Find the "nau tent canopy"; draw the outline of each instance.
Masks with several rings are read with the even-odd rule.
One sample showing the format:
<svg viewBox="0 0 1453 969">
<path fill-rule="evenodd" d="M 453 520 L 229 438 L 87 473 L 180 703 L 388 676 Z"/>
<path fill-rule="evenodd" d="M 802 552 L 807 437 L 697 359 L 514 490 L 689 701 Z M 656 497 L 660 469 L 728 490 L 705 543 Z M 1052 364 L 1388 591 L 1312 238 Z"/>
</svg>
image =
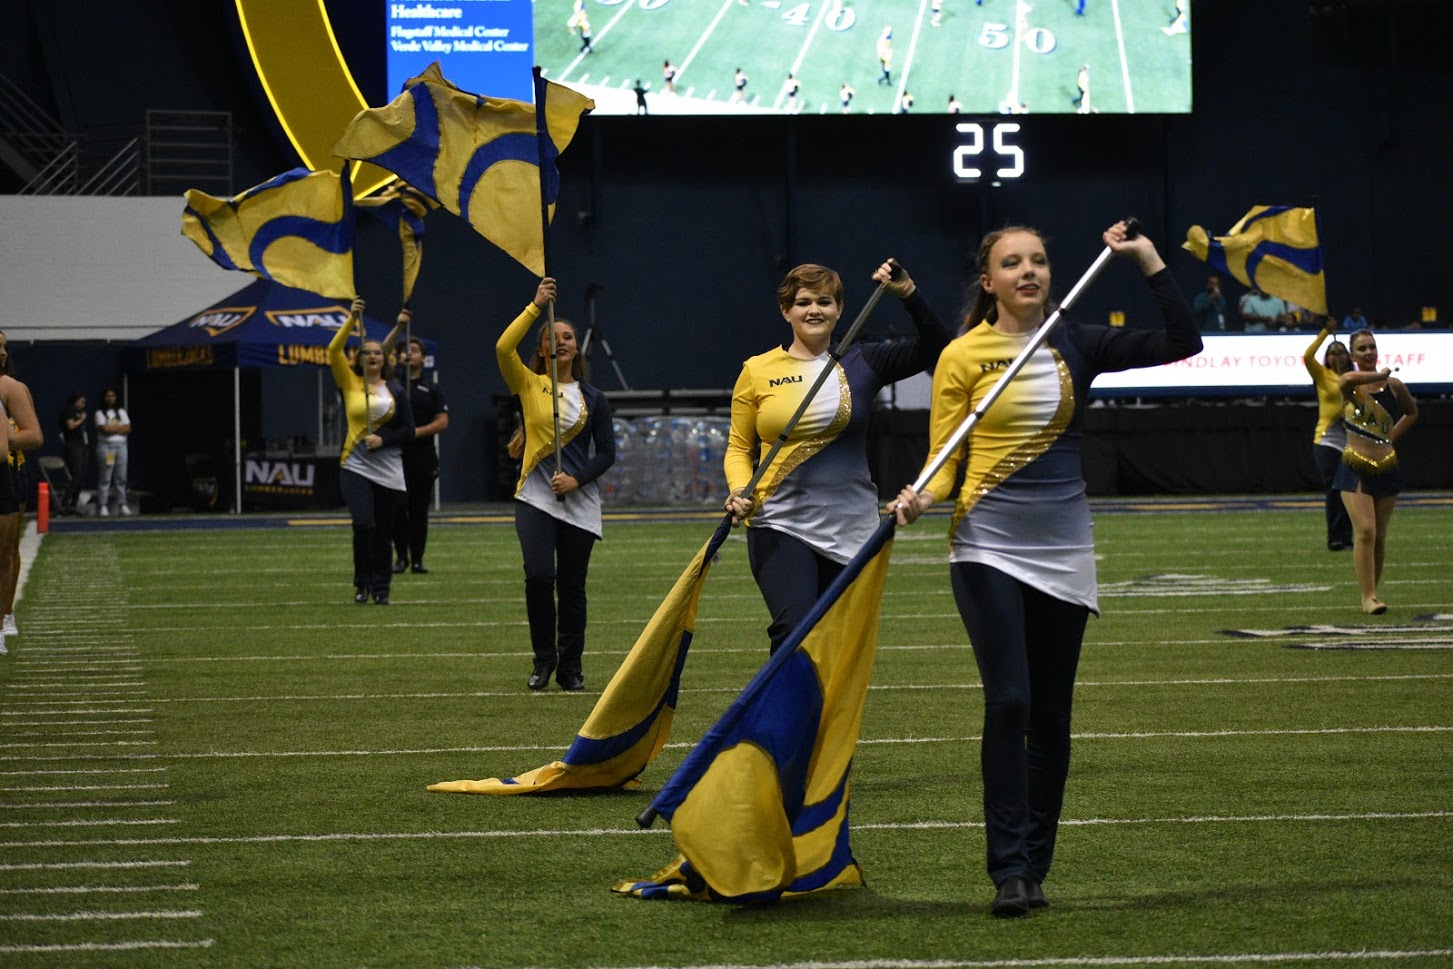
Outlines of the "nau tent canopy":
<svg viewBox="0 0 1453 969">
<path fill-rule="evenodd" d="M 241 369 L 276 367 L 316 369 L 321 401 L 327 367 L 327 345 L 348 318 L 348 306 L 316 294 L 261 279 L 183 320 L 130 344 L 125 351 L 125 369 L 130 373 L 233 371 L 234 511 L 240 512 L 242 491 Z M 384 339 L 391 327 L 365 314 L 365 328 L 369 338 Z M 433 358 L 434 341 L 424 341 L 426 358 Z"/>
</svg>

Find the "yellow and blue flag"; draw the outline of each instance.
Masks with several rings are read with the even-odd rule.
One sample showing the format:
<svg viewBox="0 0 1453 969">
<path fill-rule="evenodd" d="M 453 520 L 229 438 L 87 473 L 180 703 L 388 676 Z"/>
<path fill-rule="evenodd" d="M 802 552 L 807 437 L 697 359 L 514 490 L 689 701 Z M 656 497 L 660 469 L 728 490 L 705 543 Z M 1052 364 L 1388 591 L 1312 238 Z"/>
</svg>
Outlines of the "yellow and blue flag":
<svg viewBox="0 0 1453 969">
<path fill-rule="evenodd" d="M 338 157 L 365 160 L 393 172 L 470 223 L 479 232 L 539 276 L 544 274 L 544 216 L 552 217 L 560 182 L 555 160 L 573 138 L 583 115 L 594 108 L 594 102 L 566 87 L 537 78 L 536 99 L 544 124 L 544 144 L 540 139 L 536 105 L 510 99 L 492 99 L 465 92 L 444 78 L 437 62 L 405 83 L 404 91 L 387 106 L 363 110 L 352 121 L 333 149 Z M 548 209 L 542 209 L 542 193 Z"/>
<path fill-rule="evenodd" d="M 849 776 L 876 649 L 881 602 L 895 525 L 890 516 L 851 561 L 719 721 L 694 748 L 654 800 L 649 811 L 669 819 L 680 856 L 649 879 L 617 883 L 612 891 L 637 897 L 753 902 L 864 883 L 849 841 Z"/>
<path fill-rule="evenodd" d="M 1200 225 L 1191 226 L 1184 247 L 1199 259 L 1232 276 L 1245 285 L 1292 302 L 1317 314 L 1327 314 L 1323 262 L 1314 208 L 1258 205 L 1254 207 L 1224 236 L 1211 237 Z"/>
<path fill-rule="evenodd" d="M 229 199 L 217 199 L 195 189 L 187 190 L 181 231 L 218 265 L 230 270 L 241 270 L 292 287 L 342 301 L 354 298 L 353 255 L 355 228 L 350 179 L 346 166 L 341 173 L 295 168 Z"/>
<path fill-rule="evenodd" d="M 680 687 L 680 681 L 693 635 L 700 595 L 715 557 L 730 531 L 730 518 L 726 518 L 677 580 L 601 696 L 563 759 L 509 779 L 493 778 L 444 782 L 428 786 L 430 792 L 509 795 L 640 786 L 637 777 L 661 751 L 669 735 Z"/>
<path fill-rule="evenodd" d="M 423 241 L 425 232 L 424 217 L 439 206 L 437 202 L 416 190 L 405 181 L 396 178 L 376 194 L 356 201 L 357 207 L 375 217 L 398 236 L 401 244 L 403 265 L 403 301 L 406 305 L 411 298 L 421 266 Z"/>
</svg>

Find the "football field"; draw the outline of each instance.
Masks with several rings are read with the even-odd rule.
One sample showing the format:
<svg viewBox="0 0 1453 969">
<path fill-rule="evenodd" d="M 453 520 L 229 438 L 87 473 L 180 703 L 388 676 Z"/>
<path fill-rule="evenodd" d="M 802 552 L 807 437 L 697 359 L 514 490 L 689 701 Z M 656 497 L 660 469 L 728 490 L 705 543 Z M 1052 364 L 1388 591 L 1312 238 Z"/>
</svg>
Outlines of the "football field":
<svg viewBox="0 0 1453 969">
<path fill-rule="evenodd" d="M 978 754 L 983 705 L 978 674 L 948 585 L 944 514 L 931 514 L 895 539 L 872 677 L 852 771 L 852 846 L 868 884 L 759 907 L 639 900 L 612 895 L 612 883 L 650 875 L 675 854 L 667 823 L 642 831 L 633 821 L 766 658 L 766 612 L 735 534 L 707 580 L 670 738 L 638 790 L 588 795 L 502 798 L 426 792 L 432 782 L 519 774 L 559 758 L 662 597 L 713 529 L 718 515 L 612 514 L 592 562 L 585 694 L 526 690 L 530 663 L 518 545 L 507 510 L 436 517 L 425 575 L 399 575 L 388 608 L 351 602 L 349 532 L 343 515 L 264 527 L 197 528 L 144 518 L 57 527 L 34 552 L 8 656 L 0 656 L 0 966 L 140 969 L 432 967 L 899 969 L 1209 966 L 1434 969 L 1453 961 L 1453 495 L 1406 495 L 1393 520 L 1379 617 L 1361 615 L 1348 554 L 1325 551 L 1320 498 L 1094 502 L 1103 617 L 1090 621 L 1075 695 L 1074 754 L 1047 910 L 1010 922 L 989 918 Z"/>
<path fill-rule="evenodd" d="M 636 113 L 635 82 L 646 88 L 647 110 L 654 114 L 776 113 L 899 113 L 911 95 L 911 113 L 948 113 L 951 96 L 964 114 L 1189 112 L 1191 105 L 1189 20 L 1178 17 L 1174 0 L 1084 0 L 1084 14 L 1077 14 L 1078 0 L 806 0 L 583 0 L 593 49 L 586 51 L 575 0 L 538 0 L 535 6 L 536 56 L 548 78 L 585 92 L 596 100 L 600 114 Z M 675 68 L 674 94 L 666 92 L 663 72 L 667 61 Z M 1079 98 L 1081 68 L 1088 66 L 1088 96 Z M 795 103 L 789 98 L 789 74 L 801 85 Z M 737 96 L 738 69 L 748 80 Z M 886 76 L 879 54 L 889 57 Z M 844 86 L 853 92 L 844 105 Z"/>
</svg>

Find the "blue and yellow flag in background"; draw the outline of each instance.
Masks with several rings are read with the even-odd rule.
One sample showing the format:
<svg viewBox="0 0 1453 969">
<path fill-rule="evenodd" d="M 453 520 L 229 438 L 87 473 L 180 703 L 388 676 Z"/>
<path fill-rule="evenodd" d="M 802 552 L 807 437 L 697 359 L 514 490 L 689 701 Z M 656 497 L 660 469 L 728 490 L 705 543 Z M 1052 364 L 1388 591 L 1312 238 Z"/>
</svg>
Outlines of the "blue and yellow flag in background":
<svg viewBox="0 0 1453 969">
<path fill-rule="evenodd" d="M 387 106 L 363 110 L 352 121 L 333 149 L 338 157 L 365 160 L 389 170 L 470 223 L 479 232 L 539 276 L 545 274 L 541 192 L 552 217 L 559 184 L 556 159 L 573 138 L 583 114 L 594 108 L 594 102 L 568 88 L 541 80 L 536 89 L 537 101 L 542 101 L 546 135 L 542 160 L 535 105 L 511 99 L 490 99 L 466 92 L 444 79 L 437 62 L 406 83 L 404 91 Z"/>
<path fill-rule="evenodd" d="M 1289 301 L 1318 314 L 1327 314 L 1323 263 L 1314 208 L 1258 205 L 1254 207 L 1224 236 L 1211 237 L 1200 225 L 1192 226 L 1183 245 L 1199 259 L 1232 276 L 1243 284 Z"/>
<path fill-rule="evenodd" d="M 678 898 L 756 901 L 864 883 L 849 843 L 849 772 L 859 733 L 876 647 L 881 603 L 895 525 L 890 516 L 853 559 L 719 721 L 694 748 L 650 807 L 669 820 L 681 856 L 650 878 L 616 884 L 612 891 L 643 898 Z"/>
<path fill-rule="evenodd" d="M 638 786 L 637 776 L 657 756 L 669 736 L 683 671 L 694 629 L 700 595 L 716 554 L 730 532 L 730 519 L 726 518 L 685 569 L 606 688 L 563 759 L 512 778 L 450 781 L 428 786 L 430 792 L 484 794 L 525 794 Z"/>
<path fill-rule="evenodd" d="M 440 205 L 434 200 L 414 189 L 404 179 L 394 179 L 376 194 L 356 201 L 357 207 L 375 217 L 397 235 L 401 243 L 403 266 L 403 303 L 409 303 L 421 267 L 423 242 L 425 230 L 424 217 Z"/>
<path fill-rule="evenodd" d="M 229 199 L 217 199 L 195 189 L 187 190 L 181 231 L 218 265 L 230 270 L 241 270 L 289 286 L 335 299 L 350 300 L 354 297 L 353 254 L 355 229 L 350 182 L 346 167 L 342 173 L 295 168 Z"/>
</svg>

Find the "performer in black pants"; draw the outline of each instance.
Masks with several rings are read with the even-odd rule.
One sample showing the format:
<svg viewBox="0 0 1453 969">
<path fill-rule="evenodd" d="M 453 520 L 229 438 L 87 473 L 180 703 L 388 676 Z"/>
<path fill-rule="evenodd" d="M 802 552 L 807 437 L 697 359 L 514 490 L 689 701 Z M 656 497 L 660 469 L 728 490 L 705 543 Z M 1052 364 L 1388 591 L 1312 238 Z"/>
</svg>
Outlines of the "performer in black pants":
<svg viewBox="0 0 1453 969">
<path fill-rule="evenodd" d="M 534 298 L 504 332 L 495 346 L 497 363 L 509 389 L 520 398 L 524 422 L 509 446 L 511 455 L 523 461 L 515 496 L 515 521 L 523 558 L 527 610 L 534 664 L 526 686 L 537 691 L 547 687 L 552 673 L 564 691 L 584 690 L 582 659 L 587 619 L 586 579 L 592 546 L 602 535 L 601 493 L 597 480 L 615 461 L 616 447 L 610 406 L 603 392 L 588 383 L 575 327 L 564 319 L 554 318 L 554 364 L 550 360 L 551 330 L 543 323 L 532 346 L 529 340 L 530 328 L 556 296 L 556 281 L 548 276 L 540 281 Z M 558 408 L 560 470 L 556 470 L 555 413 Z M 552 382 L 557 398 L 551 401 Z"/>
<path fill-rule="evenodd" d="M 425 379 L 423 345 L 419 339 L 410 338 L 405 356 L 409 374 L 408 390 L 416 426 L 414 439 L 401 447 L 407 498 L 400 508 L 394 531 L 395 562 L 393 571 L 400 574 L 408 568 L 414 573 L 428 573 L 424 563 L 424 554 L 427 540 L 429 508 L 439 468 L 435 437 L 448 427 L 449 419 L 448 405 L 444 393 L 437 383 Z"/>
<path fill-rule="evenodd" d="M 1041 887 L 1050 871 L 1070 760 L 1073 688 L 1087 617 L 1098 608 L 1092 523 L 1079 454 L 1083 411 L 1092 379 L 1100 373 L 1173 362 L 1197 354 L 1203 345 L 1189 307 L 1153 244 L 1118 222 L 1102 235 L 1108 249 L 1137 262 L 1160 309 L 1164 330 L 1082 324 L 1068 320 L 1039 345 L 998 401 L 985 411 L 966 447 L 956 447 L 920 493 L 906 486 L 895 503 L 900 523 L 907 523 L 953 489 L 957 472 L 964 470 L 950 533 L 950 583 L 984 683 L 984 721 L 981 757 L 988 874 L 998 889 L 989 911 L 996 917 L 1016 917 L 1049 905 Z M 930 465 L 1045 322 L 1050 312 L 1051 268 L 1042 237 L 1030 228 L 1010 227 L 987 234 L 979 247 L 977 292 L 964 320 L 964 332 L 944 349 L 934 373 L 929 460 Z"/>
</svg>

